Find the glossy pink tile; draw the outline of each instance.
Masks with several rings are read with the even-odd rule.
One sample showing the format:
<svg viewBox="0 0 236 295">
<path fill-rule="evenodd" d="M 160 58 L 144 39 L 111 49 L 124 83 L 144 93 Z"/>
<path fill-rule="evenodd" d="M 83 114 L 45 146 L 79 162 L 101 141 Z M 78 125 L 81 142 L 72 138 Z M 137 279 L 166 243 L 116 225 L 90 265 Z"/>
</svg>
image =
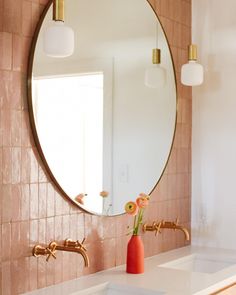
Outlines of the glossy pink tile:
<svg viewBox="0 0 236 295">
<path fill-rule="evenodd" d="M 3 223 L 1 229 L 2 227 L 2 232 L 1 230 L 2 236 L 2 262 L 6 261 L 10 261 L 11 257 L 11 250 L 12 242 L 11 235 L 12 237 L 11 228 L 11 224 L 9 223 Z"/>
<path fill-rule="evenodd" d="M 38 218 L 39 214 L 39 209 L 38 204 L 39 206 L 39 202 L 38 197 L 39 199 L 38 192 L 39 194 L 38 188 L 38 184 L 36 183 L 32 184 L 30 184 L 30 217 L 31 219 L 35 219 Z"/>
<path fill-rule="evenodd" d="M 15 1 L 13 0 L 3 0 L 3 30 L 7 32 L 20 33 L 21 33 L 21 29 L 22 9 L 21 4 L 22 6 L 22 0 Z"/>
<path fill-rule="evenodd" d="M 29 258 L 29 291 L 30 291 L 34 290 L 38 288 L 38 260 L 40 259 L 34 259 L 36 258 L 32 256 L 30 257 Z"/>
<path fill-rule="evenodd" d="M 11 148 L 6 147 L 8 148 L 2 148 L 2 180 L 3 184 L 11 184 L 11 183 L 12 177 L 11 179 L 12 173 L 12 161 Z"/>
<path fill-rule="evenodd" d="M 51 183 L 48 183 L 47 186 L 47 216 L 55 216 L 55 192 L 54 188 Z"/>
<path fill-rule="evenodd" d="M 31 256 L 32 250 L 29 246 L 29 241 L 30 225 L 29 221 L 23 221 L 21 222 L 20 223 L 20 244 L 19 242 L 20 248 L 18 249 L 21 253 L 21 257 L 27 257 Z"/>
<path fill-rule="evenodd" d="M 51 218 L 46 218 L 46 241 L 48 241 L 48 243 L 55 240 L 55 230 L 54 225 L 55 227 L 54 217 L 49 217 Z"/>
<path fill-rule="evenodd" d="M 1 111 L 1 118 L 2 141 L 2 145 L 6 147 L 9 147 L 11 144 L 11 114 L 10 110 L 4 110 L 6 109 L 2 110 Z"/>
<path fill-rule="evenodd" d="M 47 183 L 39 183 L 39 194 L 38 203 L 39 209 L 38 207 L 39 213 L 39 218 L 43 218 L 47 216 L 47 190 L 48 188 Z"/>
<path fill-rule="evenodd" d="M 30 220 L 29 227 L 30 225 L 29 232 L 29 241 L 30 247 L 32 247 L 37 244 L 39 243 L 39 220 L 35 219 L 37 220 Z"/>
<path fill-rule="evenodd" d="M 21 257 L 20 243 L 21 239 L 20 234 L 20 223 L 18 222 L 11 224 L 11 240 L 15 242 L 12 242 L 11 251 L 11 259 L 15 260 Z"/>
<path fill-rule="evenodd" d="M 28 258 L 20 258 L 22 259 L 15 260 L 11 262 L 11 275 L 14 279 L 12 283 L 12 294 L 21 294 L 26 292 L 29 288 L 29 281 L 28 277 L 29 275 L 28 271 L 29 267 L 28 262 Z"/>
<path fill-rule="evenodd" d="M 21 211 L 21 220 L 29 220 L 30 212 L 30 186 L 28 184 L 25 184 L 21 185 L 21 199 L 20 203 Z"/>
<path fill-rule="evenodd" d="M 31 148 L 30 157 L 30 182 L 33 183 L 38 183 L 38 165 L 37 156 L 37 152 L 35 148 L 33 148 L 32 150 Z"/>
<path fill-rule="evenodd" d="M 13 184 L 15 185 L 12 185 L 11 194 L 12 192 L 12 205 L 11 203 L 12 211 L 12 221 L 20 221 L 21 219 L 21 185 L 17 184 Z"/>
<path fill-rule="evenodd" d="M 54 259 L 50 259 L 46 264 L 46 286 L 50 286 L 54 284 L 55 280 L 55 264 Z"/>
<path fill-rule="evenodd" d="M 0 31 L 3 31 L 3 1 L 0 1 Z M 0 285 L 1 287 L 1 283 Z"/>
<path fill-rule="evenodd" d="M 19 72 L 14 72 L 16 71 L 12 72 L 12 83 L 14 84 L 14 88 L 10 90 L 10 108 L 13 110 L 17 110 L 21 111 L 22 101 L 22 92 L 24 88 L 23 85 L 25 85 L 22 77 L 23 77 L 21 73 Z M 19 127 L 21 124 L 21 113 L 18 113 L 19 114 L 15 114 L 15 122 L 19 123 L 18 124 L 18 128 L 20 129 Z M 20 144 L 19 140 L 17 143 Z M 20 114 L 20 116 L 18 115 Z M 14 145 L 14 142 L 13 143 Z"/>
<path fill-rule="evenodd" d="M 12 184 L 19 184 L 21 180 L 21 148 L 19 147 L 12 147 L 11 152 L 11 158 L 12 156 L 11 163 L 12 167 L 11 168 L 11 180 Z"/>
<path fill-rule="evenodd" d="M 42 258 L 43 259 L 38 259 L 38 263 L 37 274 L 38 278 L 37 279 L 37 284 L 38 288 L 43 288 L 47 286 L 47 282 L 46 280 L 47 274 L 47 270 L 46 266 L 47 264 L 46 260 Z"/>
<path fill-rule="evenodd" d="M 59 215 L 63 214 L 63 203 L 64 201 L 61 195 L 56 191 L 55 192 L 55 215 Z"/>
<path fill-rule="evenodd" d="M 1 214 L 2 218 L 2 223 L 10 222 L 12 219 L 12 206 L 11 208 L 12 200 L 12 186 L 10 185 L 2 185 L 2 189 L 1 190 L 2 193 L 1 202 L 2 200 L 1 204 L 2 210 Z"/>
<path fill-rule="evenodd" d="M 12 47 L 13 54 L 12 59 L 12 66 L 14 71 L 21 71 L 22 67 L 22 43 L 21 36 L 17 34 L 13 34 Z"/>
<path fill-rule="evenodd" d="M 32 34 L 32 12 L 31 14 L 32 7 L 32 3 L 29 1 L 23 0 L 22 3 L 22 32 L 24 36 L 31 36 Z"/>
<path fill-rule="evenodd" d="M 117 237 L 115 242 L 116 252 L 115 256 L 116 258 L 116 266 L 121 265 L 126 263 L 127 247 L 128 242 L 130 238 L 130 236 L 126 235 L 118 237 Z"/>
<path fill-rule="evenodd" d="M 1 264 L 1 271 L 2 277 L 1 281 L 2 283 L 0 287 L 1 287 L 1 295 L 11 295 L 12 293 L 12 285 L 13 279 L 11 275 L 11 265 L 10 260 L 8 261 L 6 261 Z"/>
<path fill-rule="evenodd" d="M 12 66 L 12 34 L 5 32 L 0 32 L 0 69 L 7 70 L 11 70 Z"/>
<path fill-rule="evenodd" d="M 40 244 L 44 245 L 48 245 L 49 241 L 47 240 L 46 229 L 46 219 L 39 219 L 38 230 L 38 239 Z"/>
</svg>

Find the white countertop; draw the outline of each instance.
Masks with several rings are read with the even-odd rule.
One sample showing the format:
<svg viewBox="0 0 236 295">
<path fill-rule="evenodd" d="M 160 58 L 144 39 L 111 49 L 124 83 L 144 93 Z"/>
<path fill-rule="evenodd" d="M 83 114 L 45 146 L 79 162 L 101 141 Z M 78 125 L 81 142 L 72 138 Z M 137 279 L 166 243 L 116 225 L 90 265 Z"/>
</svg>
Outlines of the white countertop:
<svg viewBox="0 0 236 295">
<path fill-rule="evenodd" d="M 128 285 L 150 290 L 155 291 L 164 291 L 166 295 L 207 295 L 224 287 L 236 282 L 236 251 L 220 249 L 189 246 L 167 252 L 151 257 L 145 259 L 145 273 L 137 275 L 131 274 L 127 274 L 125 271 L 125 265 L 82 277 L 78 279 L 53 286 L 28 293 L 28 295 L 49 295 L 54 294 L 67 295 L 99 284 L 110 283 L 122 285 Z M 212 255 L 223 260 L 227 259 L 229 261 L 235 263 L 221 270 L 214 273 L 204 273 L 181 270 L 161 266 L 159 265 L 197 253 L 204 254 L 205 256 Z"/>
</svg>

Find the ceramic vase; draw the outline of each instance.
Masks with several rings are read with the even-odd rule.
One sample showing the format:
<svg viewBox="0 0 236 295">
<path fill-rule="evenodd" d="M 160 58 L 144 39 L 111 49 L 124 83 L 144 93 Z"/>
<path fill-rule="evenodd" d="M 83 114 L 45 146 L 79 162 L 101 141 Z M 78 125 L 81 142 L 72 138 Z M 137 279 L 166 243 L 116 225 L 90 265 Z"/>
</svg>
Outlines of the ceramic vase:
<svg viewBox="0 0 236 295">
<path fill-rule="evenodd" d="M 127 250 L 127 255 L 126 272 L 128 273 L 135 274 L 139 274 L 144 273 L 144 248 L 142 240 L 140 236 L 138 235 L 132 235 L 132 236 L 128 243 Z"/>
</svg>

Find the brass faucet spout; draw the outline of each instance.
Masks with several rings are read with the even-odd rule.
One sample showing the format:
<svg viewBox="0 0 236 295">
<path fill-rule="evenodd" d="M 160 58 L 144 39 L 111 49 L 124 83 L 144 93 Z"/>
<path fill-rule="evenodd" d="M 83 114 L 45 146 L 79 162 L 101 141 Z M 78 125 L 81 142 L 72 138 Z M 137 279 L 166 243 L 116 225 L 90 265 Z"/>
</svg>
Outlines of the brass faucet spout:
<svg viewBox="0 0 236 295">
<path fill-rule="evenodd" d="M 82 256 L 84 260 L 85 267 L 89 267 L 89 259 L 87 255 L 84 250 L 78 247 L 70 247 L 57 245 L 56 248 L 56 250 L 61 251 L 74 252 L 82 255 Z"/>
<path fill-rule="evenodd" d="M 186 242 L 187 241 L 191 240 L 190 239 L 190 237 L 189 233 L 187 229 L 181 226 L 176 226 L 176 229 L 178 229 L 182 231 L 185 235 Z"/>
<path fill-rule="evenodd" d="M 188 230 L 182 226 L 181 227 L 178 223 L 178 219 L 177 218 L 175 222 L 163 221 L 165 220 L 163 220 L 159 222 L 153 222 L 153 224 L 152 225 L 144 224 L 143 226 L 143 230 L 144 232 L 149 231 L 155 231 L 157 235 L 157 233 L 161 233 L 161 229 L 166 229 L 181 230 L 185 235 L 186 242 L 190 240 L 190 236 Z"/>
</svg>

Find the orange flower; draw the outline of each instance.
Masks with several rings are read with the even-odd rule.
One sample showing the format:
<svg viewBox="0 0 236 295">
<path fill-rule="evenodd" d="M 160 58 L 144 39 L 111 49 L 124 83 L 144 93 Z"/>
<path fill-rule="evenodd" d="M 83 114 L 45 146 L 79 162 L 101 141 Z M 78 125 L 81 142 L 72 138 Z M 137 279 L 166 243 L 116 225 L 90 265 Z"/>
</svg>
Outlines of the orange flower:
<svg viewBox="0 0 236 295">
<path fill-rule="evenodd" d="M 101 191 L 103 192 L 100 192 L 100 196 L 104 198 L 108 197 L 109 193 L 110 192 L 105 191 Z"/>
<path fill-rule="evenodd" d="M 148 205 L 150 197 L 147 195 L 143 193 L 142 192 L 136 200 L 136 202 L 139 208 L 146 208 Z"/>
<path fill-rule="evenodd" d="M 127 203 L 126 202 L 125 209 L 126 213 L 130 214 L 128 215 L 133 215 L 133 216 L 137 214 L 138 212 L 138 207 L 136 203 L 131 201 Z"/>
</svg>

